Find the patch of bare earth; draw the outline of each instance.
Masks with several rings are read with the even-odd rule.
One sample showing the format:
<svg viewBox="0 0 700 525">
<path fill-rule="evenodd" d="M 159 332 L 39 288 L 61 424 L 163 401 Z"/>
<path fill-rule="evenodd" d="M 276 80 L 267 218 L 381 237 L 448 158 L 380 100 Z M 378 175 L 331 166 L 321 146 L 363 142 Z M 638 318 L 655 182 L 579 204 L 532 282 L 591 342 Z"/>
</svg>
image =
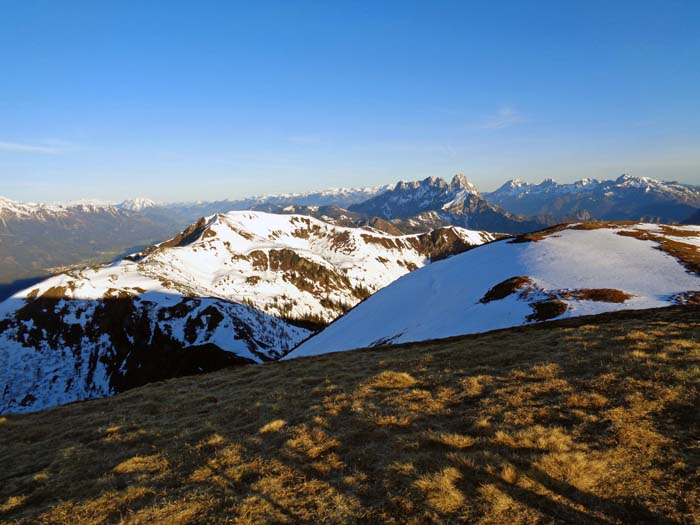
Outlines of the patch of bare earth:
<svg viewBox="0 0 700 525">
<path fill-rule="evenodd" d="M 500 300 L 519 292 L 530 289 L 533 285 L 533 281 L 528 276 L 516 276 L 507 279 L 499 283 L 487 291 L 485 295 L 480 300 L 480 302 L 485 304 L 496 300 Z"/>
<path fill-rule="evenodd" d="M 534 297 L 540 297 L 528 303 L 533 312 L 525 318 L 527 321 L 536 322 L 549 320 L 557 317 L 565 313 L 568 309 L 568 305 L 559 298 L 558 294 L 545 291 L 535 284 L 532 279 L 526 276 L 515 276 L 499 283 L 487 291 L 485 295 L 479 301 L 485 304 L 494 301 L 503 299 L 514 294 L 518 294 L 521 299 L 527 300 Z"/>
<path fill-rule="evenodd" d="M 565 320 L 452 339 L 335 354 L 271 364 L 249 366 L 151 384 L 108 399 L 83 402 L 27 415 L 0 417 L 0 522 L 4 524 L 243 524 L 312 523 L 316 524 L 535 523 L 700 523 L 700 307 L 679 307 Z"/>
<path fill-rule="evenodd" d="M 530 303 L 533 313 L 527 316 L 527 320 L 540 322 L 555 318 L 565 313 L 568 309 L 567 303 L 555 298 L 548 299 L 532 302 Z"/>
<path fill-rule="evenodd" d="M 632 298 L 633 295 L 616 289 L 602 288 L 597 289 L 580 289 L 563 291 L 558 293 L 559 297 L 567 299 L 586 300 L 598 302 L 623 303 Z"/>
</svg>

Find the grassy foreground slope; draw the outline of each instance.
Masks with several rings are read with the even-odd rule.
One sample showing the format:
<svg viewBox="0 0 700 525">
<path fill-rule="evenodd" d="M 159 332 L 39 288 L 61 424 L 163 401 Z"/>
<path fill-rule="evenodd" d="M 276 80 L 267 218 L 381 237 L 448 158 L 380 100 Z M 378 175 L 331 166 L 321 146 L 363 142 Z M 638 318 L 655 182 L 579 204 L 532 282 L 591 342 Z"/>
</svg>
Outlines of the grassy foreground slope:
<svg viewBox="0 0 700 525">
<path fill-rule="evenodd" d="M 549 523 L 700 523 L 700 309 L 690 306 L 573 319 L 439 341 L 335 354 L 263 365 L 254 365 L 148 385 L 111 398 L 78 403 L 27 415 L 0 418 L 0 523 L 243 523 Z"/>
</svg>

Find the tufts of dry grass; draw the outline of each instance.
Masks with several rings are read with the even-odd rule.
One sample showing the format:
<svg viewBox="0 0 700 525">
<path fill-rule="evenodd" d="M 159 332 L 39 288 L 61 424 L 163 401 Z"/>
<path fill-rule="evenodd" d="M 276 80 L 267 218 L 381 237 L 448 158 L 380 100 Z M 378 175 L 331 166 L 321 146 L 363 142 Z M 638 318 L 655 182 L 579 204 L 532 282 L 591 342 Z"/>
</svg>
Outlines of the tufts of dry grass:
<svg viewBox="0 0 700 525">
<path fill-rule="evenodd" d="M 493 301 L 503 299 L 511 295 L 524 290 L 526 291 L 534 285 L 532 279 L 526 276 L 516 276 L 505 280 L 497 284 L 486 292 L 486 294 L 478 301 L 485 304 Z"/>
<path fill-rule="evenodd" d="M 384 371 L 371 378 L 371 380 L 367 382 L 367 386 L 375 388 L 398 389 L 408 388 L 413 386 L 416 384 L 416 380 L 409 374 L 405 372 Z"/>
<path fill-rule="evenodd" d="M 529 321 L 545 321 L 559 316 L 565 313 L 569 306 L 564 302 L 555 298 L 548 299 L 532 302 L 529 304 L 533 311 L 534 312 L 525 318 Z"/>
<path fill-rule="evenodd" d="M 571 290 L 560 293 L 559 296 L 568 299 L 586 300 L 599 302 L 622 303 L 634 297 L 630 294 L 616 289 L 600 288 L 602 289 L 585 289 Z"/>
<path fill-rule="evenodd" d="M 344 524 L 505 523 L 700 523 L 700 308 L 689 306 L 572 319 L 446 340 L 335 354 L 274 364 L 248 366 L 148 385 L 109 399 L 82 402 L 34 414 L 6 416 L 0 420 L 0 523 L 11 525 L 46 524 L 215 524 L 340 523 Z M 200 402 L 212 395 L 219 403 Z"/>
<path fill-rule="evenodd" d="M 163 472 L 167 470 L 168 464 L 167 460 L 158 454 L 152 454 L 154 455 L 144 456 L 138 455 L 130 458 L 120 463 L 114 467 L 114 472 L 122 474 L 145 473 Z"/>
<path fill-rule="evenodd" d="M 438 513 L 453 513 L 459 510 L 465 504 L 465 497 L 462 491 L 458 488 L 457 484 L 463 477 L 460 471 L 453 467 L 447 467 L 439 471 L 431 473 L 425 474 L 415 481 L 415 485 L 422 493 L 427 504 Z"/>
<path fill-rule="evenodd" d="M 276 419 L 266 424 L 260 428 L 259 433 L 264 434 L 272 432 L 277 432 L 281 430 L 286 424 L 285 420 L 280 419 Z"/>
</svg>

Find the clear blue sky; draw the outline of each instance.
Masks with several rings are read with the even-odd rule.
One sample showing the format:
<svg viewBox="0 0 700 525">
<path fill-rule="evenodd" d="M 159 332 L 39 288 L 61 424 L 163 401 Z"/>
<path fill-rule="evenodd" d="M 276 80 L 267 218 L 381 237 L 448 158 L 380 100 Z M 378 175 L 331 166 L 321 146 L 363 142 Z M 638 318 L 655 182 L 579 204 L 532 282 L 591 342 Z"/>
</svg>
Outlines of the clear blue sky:
<svg viewBox="0 0 700 525">
<path fill-rule="evenodd" d="M 483 190 L 493 189 L 508 178 L 571 180 L 587 176 L 609 179 L 623 172 L 700 184 L 700 1 L 464 2 L 233 2 L 0 0 L 0 195 L 16 199 L 53 201 L 91 197 L 117 200 L 137 195 L 166 200 L 233 198 L 258 193 L 376 184 L 463 172 Z"/>
</svg>

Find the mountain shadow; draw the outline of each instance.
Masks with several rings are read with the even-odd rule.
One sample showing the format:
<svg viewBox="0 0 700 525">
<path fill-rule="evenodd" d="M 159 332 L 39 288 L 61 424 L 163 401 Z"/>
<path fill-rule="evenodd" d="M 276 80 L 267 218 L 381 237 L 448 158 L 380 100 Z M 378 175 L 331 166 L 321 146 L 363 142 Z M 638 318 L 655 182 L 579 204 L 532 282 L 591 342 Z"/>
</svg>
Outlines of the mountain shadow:
<svg viewBox="0 0 700 525">
<path fill-rule="evenodd" d="M 50 289 L 40 297 L 9 299 L 2 304 L 0 314 L 7 314 L 0 321 L 0 412 L 24 412 L 83 399 L 112 395 L 147 383 L 185 375 L 208 372 L 225 367 L 267 361 L 283 355 L 296 340 L 308 336 L 307 331 L 245 305 L 210 298 L 151 292 L 136 296 L 122 292 L 110 294 L 99 300 L 67 299 L 61 290 Z"/>
<path fill-rule="evenodd" d="M 85 402 L 27 415 L 7 416 L 0 424 L 1 459 L 0 520 L 17 524 L 97 522 L 212 523 L 465 523 L 676 524 L 697 522 L 700 514 L 697 438 L 700 434 L 698 414 L 700 327 L 697 307 L 675 307 L 651 311 L 609 314 L 442 340 L 299 359 L 267 366 L 249 366 L 155 384 L 107 399 Z"/>
</svg>

